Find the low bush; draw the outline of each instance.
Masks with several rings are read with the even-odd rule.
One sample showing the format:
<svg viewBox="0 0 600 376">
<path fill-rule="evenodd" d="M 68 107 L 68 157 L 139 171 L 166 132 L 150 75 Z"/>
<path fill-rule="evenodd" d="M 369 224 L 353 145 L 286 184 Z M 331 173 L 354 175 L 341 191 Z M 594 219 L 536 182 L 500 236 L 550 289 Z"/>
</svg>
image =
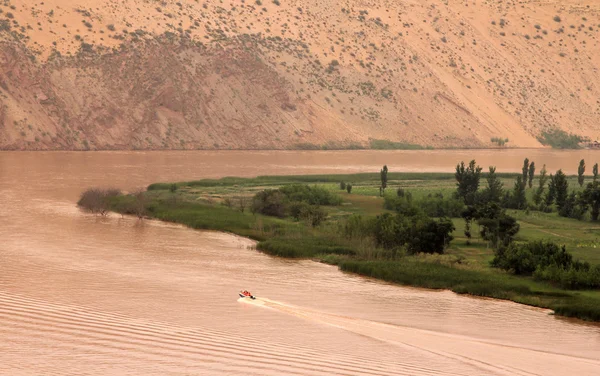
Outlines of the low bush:
<svg viewBox="0 0 600 376">
<path fill-rule="evenodd" d="M 508 247 L 497 250 L 492 265 L 515 274 L 522 275 L 531 275 L 538 268 L 544 268 L 553 265 L 559 268 L 569 268 L 573 263 L 573 258 L 571 254 L 567 252 L 564 246 L 560 247 L 555 243 L 548 241 L 533 241 L 523 244 L 519 244 L 511 243 Z"/>
<path fill-rule="evenodd" d="M 498 250 L 492 264 L 497 267 L 519 275 L 533 275 L 536 279 L 548 281 L 567 289 L 591 289 L 600 288 L 600 265 L 592 266 L 588 263 L 574 260 L 572 255 L 566 250 L 565 246 L 560 247 L 554 243 L 547 241 L 534 241 L 524 244 L 512 244 L 505 249 Z"/>
<path fill-rule="evenodd" d="M 548 281 L 557 284 L 561 287 L 567 289 L 595 289 L 600 288 L 600 264 L 592 267 L 586 263 L 578 262 L 567 267 L 561 267 L 557 265 L 550 265 L 546 267 L 539 267 L 533 274 L 536 279 Z"/>
<path fill-rule="evenodd" d="M 313 227 L 318 226 L 327 217 L 327 213 L 318 206 L 323 205 L 337 205 L 341 204 L 341 198 L 321 187 L 298 184 L 292 184 L 276 189 L 267 189 L 257 193 L 253 198 L 251 208 L 252 212 L 282 218 L 290 215 L 297 220 L 303 219 L 308 221 Z"/>
<path fill-rule="evenodd" d="M 251 212 L 282 218 L 286 216 L 287 208 L 286 196 L 278 190 L 268 189 L 257 193 L 253 198 L 251 208 Z"/>
<path fill-rule="evenodd" d="M 404 216 L 400 214 L 394 216 L 388 213 L 376 217 L 373 226 L 373 236 L 377 245 L 382 248 L 392 250 L 397 250 L 404 246 L 409 254 L 422 253 L 443 253 L 445 249 L 453 238 L 451 235 L 455 228 L 452 222 L 447 219 L 436 220 L 422 215 L 411 217 Z"/>
<path fill-rule="evenodd" d="M 362 239 L 370 237 L 373 237 L 374 231 L 374 226 L 375 222 L 374 218 L 369 217 L 365 217 L 361 215 L 351 215 L 344 223 L 342 229 L 344 236 L 349 239 Z"/>
<path fill-rule="evenodd" d="M 425 214 L 431 217 L 440 217 L 459 218 L 464 209 L 464 202 L 455 198 L 445 198 L 441 195 L 431 195 L 416 202 L 416 206 L 422 209 Z"/>
<path fill-rule="evenodd" d="M 496 143 L 499 146 L 504 146 L 507 142 L 508 144 L 509 140 L 508 138 L 498 137 L 492 137 L 491 140 L 492 143 Z"/>
<path fill-rule="evenodd" d="M 568 133 L 564 131 L 557 129 L 547 131 L 543 131 L 541 135 L 538 137 L 538 141 L 544 145 L 548 145 L 553 148 L 562 149 L 579 149 L 580 147 L 579 143 L 585 141 L 585 139 L 579 135 Z"/>
<path fill-rule="evenodd" d="M 384 209 L 392 210 L 402 215 L 412 217 L 417 215 L 421 215 L 424 213 L 422 209 L 412 201 L 412 197 L 408 194 L 404 194 L 401 196 L 385 196 L 384 201 Z"/>
<path fill-rule="evenodd" d="M 278 190 L 282 193 L 291 201 L 301 202 L 305 202 L 311 205 L 331 205 L 333 206 L 341 204 L 342 200 L 339 196 L 321 187 L 301 184 L 291 184 L 282 187 Z"/>
<path fill-rule="evenodd" d="M 113 188 L 109 189 L 91 188 L 83 192 L 80 196 L 80 198 L 77 203 L 78 206 L 85 210 L 95 214 L 106 215 L 110 208 L 110 202 L 111 198 L 121 195 L 121 191 Z"/>
<path fill-rule="evenodd" d="M 313 227 L 319 226 L 326 218 L 327 214 L 320 206 L 310 205 L 304 202 L 292 202 L 289 207 L 289 214 L 297 221 L 301 220 L 305 221 Z"/>
<path fill-rule="evenodd" d="M 421 253 L 443 253 L 453 239 L 452 232 L 456 229 L 451 220 L 444 218 L 437 220 L 425 217 L 408 220 L 410 227 L 408 227 L 410 236 L 407 242 L 407 249 L 410 254 Z"/>
</svg>

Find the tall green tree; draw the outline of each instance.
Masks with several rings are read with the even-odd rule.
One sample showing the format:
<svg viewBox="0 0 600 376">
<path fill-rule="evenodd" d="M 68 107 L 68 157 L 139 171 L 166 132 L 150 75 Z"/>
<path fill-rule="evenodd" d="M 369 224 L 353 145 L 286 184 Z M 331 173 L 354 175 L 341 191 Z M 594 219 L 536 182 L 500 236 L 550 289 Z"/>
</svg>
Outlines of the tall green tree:
<svg viewBox="0 0 600 376">
<path fill-rule="evenodd" d="M 475 206 L 469 206 L 461 213 L 461 217 L 465 220 L 465 226 L 464 233 L 467 238 L 467 244 L 471 244 L 470 243 L 472 237 L 471 226 L 473 220 L 477 218 L 478 218 L 478 212 Z"/>
<path fill-rule="evenodd" d="M 498 248 L 510 244 L 519 230 L 520 226 L 515 219 L 502 210 L 498 204 L 493 203 L 489 203 L 479 207 L 476 214 L 477 218 L 477 222 L 480 228 L 480 234 L 483 239 L 489 241 L 494 248 Z"/>
<path fill-rule="evenodd" d="M 496 173 L 496 167 L 490 166 L 489 168 L 489 172 L 486 179 L 487 181 L 487 186 L 483 193 L 483 197 L 486 202 L 494 202 L 498 203 L 501 201 L 503 194 L 503 183 L 499 179 Z"/>
<path fill-rule="evenodd" d="M 532 186 L 532 185 L 535 172 L 535 162 L 532 161 L 530 164 L 528 174 L 528 185 L 531 190 Z"/>
<path fill-rule="evenodd" d="M 517 176 L 517 178 L 514 186 L 513 191 L 510 197 L 510 203 L 509 207 L 516 209 L 525 209 L 527 206 L 527 201 L 525 191 L 526 186 L 523 182 L 521 176 Z"/>
<path fill-rule="evenodd" d="M 581 188 L 583 186 L 584 182 L 584 178 L 585 168 L 586 168 L 584 159 L 582 159 L 579 164 L 578 171 L 578 182 Z"/>
<path fill-rule="evenodd" d="M 476 195 L 479 187 L 480 177 L 482 169 L 480 166 L 476 166 L 476 161 L 472 160 L 466 168 L 464 162 L 462 162 L 456 166 L 455 176 L 457 183 L 457 191 L 456 193 L 457 197 L 462 198 L 467 205 L 473 205 L 476 200 Z"/>
<path fill-rule="evenodd" d="M 522 172 L 522 177 L 521 181 L 524 186 L 526 185 L 528 179 L 529 165 L 529 159 L 527 158 L 525 158 L 523 163 Z"/>
<path fill-rule="evenodd" d="M 548 179 L 546 167 L 544 164 L 540 173 L 538 184 L 538 187 L 535 192 L 533 198 L 534 202 L 536 205 L 540 205 L 543 195 L 545 188 L 546 183 Z"/>
<path fill-rule="evenodd" d="M 545 197 L 545 204 L 548 208 L 549 207 L 553 204 L 556 198 L 556 189 L 555 178 L 551 173 L 549 177 L 548 190 Z"/>
<path fill-rule="evenodd" d="M 591 217 L 592 221 L 597 221 L 600 214 L 600 183 L 596 181 L 588 184 L 586 188 L 583 193 L 583 197 L 591 209 Z"/>
<path fill-rule="evenodd" d="M 598 174 L 598 163 L 596 163 L 593 167 L 593 181 L 595 182 L 597 180 Z"/>
<path fill-rule="evenodd" d="M 559 213 L 560 216 L 565 217 L 581 220 L 587 211 L 588 209 L 588 203 L 587 199 L 584 194 L 579 193 L 579 194 L 573 191 L 568 195 L 564 205 L 560 210 Z"/>
<path fill-rule="evenodd" d="M 502 246 L 506 246 L 510 244 L 520 229 L 520 225 L 515 218 L 503 212 L 495 219 L 481 219 L 478 223 L 480 226 L 480 231 L 483 239 L 490 241 L 495 248 Z"/>
<path fill-rule="evenodd" d="M 556 204 L 558 209 L 561 210 L 565 204 L 568 194 L 568 183 L 566 175 L 561 171 L 563 170 L 558 170 L 554 178 L 554 184 L 556 195 Z"/>
<path fill-rule="evenodd" d="M 384 165 L 380 172 L 380 177 L 381 183 L 380 192 L 382 196 L 384 192 L 387 187 L 388 176 L 388 169 L 387 165 Z"/>
</svg>

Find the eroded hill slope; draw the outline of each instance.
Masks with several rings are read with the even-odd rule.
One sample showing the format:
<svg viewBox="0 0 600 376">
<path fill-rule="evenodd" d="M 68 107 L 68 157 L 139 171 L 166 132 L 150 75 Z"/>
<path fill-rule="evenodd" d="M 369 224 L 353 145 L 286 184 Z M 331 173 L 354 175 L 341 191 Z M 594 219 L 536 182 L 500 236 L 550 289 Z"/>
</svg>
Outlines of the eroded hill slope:
<svg viewBox="0 0 600 376">
<path fill-rule="evenodd" d="M 543 130 L 560 129 L 596 140 L 600 125 L 600 47 L 600 4 L 590 0 L 538 1 L 456 1 L 422 0 L 394 1 L 264 0 L 260 1 L 50 0 L 37 3 L 13 0 L 0 0 L 0 149 L 294 148 L 315 146 L 344 147 L 368 146 L 370 139 L 384 139 L 435 147 L 490 147 L 492 137 L 509 138 L 509 146 L 540 147 L 536 138 Z"/>
</svg>

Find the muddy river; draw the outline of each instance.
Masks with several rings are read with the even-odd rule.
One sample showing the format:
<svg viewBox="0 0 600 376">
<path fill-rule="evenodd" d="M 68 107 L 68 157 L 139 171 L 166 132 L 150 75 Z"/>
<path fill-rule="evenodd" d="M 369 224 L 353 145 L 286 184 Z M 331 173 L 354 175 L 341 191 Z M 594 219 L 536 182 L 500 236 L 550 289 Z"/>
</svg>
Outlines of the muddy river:
<svg viewBox="0 0 600 376">
<path fill-rule="evenodd" d="M 130 190 L 152 182 L 230 176 L 378 171 L 385 162 L 392 171 L 451 171 L 457 162 L 474 158 L 483 166 L 497 165 L 500 172 L 519 171 L 524 156 L 552 171 L 560 167 L 573 174 L 580 159 L 585 158 L 590 169 L 600 153 L 537 150 L 472 151 L 216 152 L 104 152 L 90 153 L 46 152 L 0 152 L 0 375 L 600 375 L 600 326 L 554 317 L 548 311 L 507 302 L 459 296 L 450 292 L 405 288 L 342 273 L 333 267 L 307 261 L 292 261 L 271 257 L 252 250 L 253 241 L 221 233 L 195 231 L 174 225 L 113 215 L 101 219 L 81 212 L 74 206 L 80 192 L 88 186 L 115 186 Z M 251 303 L 237 301 L 238 290 L 247 288 L 260 297 Z"/>
</svg>

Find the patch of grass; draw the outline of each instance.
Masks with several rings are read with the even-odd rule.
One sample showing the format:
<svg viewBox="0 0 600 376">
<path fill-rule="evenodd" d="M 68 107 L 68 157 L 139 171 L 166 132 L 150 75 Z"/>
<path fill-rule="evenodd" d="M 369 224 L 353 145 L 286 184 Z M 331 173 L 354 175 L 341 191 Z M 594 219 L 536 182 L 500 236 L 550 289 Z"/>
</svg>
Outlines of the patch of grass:
<svg viewBox="0 0 600 376">
<path fill-rule="evenodd" d="M 319 145 L 310 143 L 297 143 L 293 145 L 291 149 L 294 150 L 320 150 L 323 148 Z"/>
<path fill-rule="evenodd" d="M 559 129 L 555 129 L 548 131 L 543 131 L 541 135 L 538 137 L 538 141 L 544 145 L 547 145 L 557 149 L 581 149 L 579 143 L 586 140 L 584 137 L 574 134 L 563 131 Z"/>
<path fill-rule="evenodd" d="M 370 148 L 377 150 L 416 150 L 433 149 L 432 147 L 426 146 L 422 146 L 417 144 L 413 144 L 401 142 L 395 142 L 386 140 L 370 139 Z"/>
<path fill-rule="evenodd" d="M 577 259 L 588 262 L 593 265 L 600 264 L 600 224 L 561 217 L 556 213 L 531 212 L 528 214 L 524 211 L 515 211 L 508 212 L 518 220 L 521 226 L 521 230 L 517 237 L 517 241 L 534 240 L 549 240 L 561 245 L 565 245 L 568 250 Z"/>
<path fill-rule="evenodd" d="M 321 231 L 314 230 L 306 227 L 301 223 L 247 212 L 243 213 L 237 210 L 225 206 L 206 203 L 197 203 L 191 202 L 183 195 L 167 195 L 162 192 L 155 193 L 151 192 L 148 196 L 147 209 L 151 217 L 167 222 L 178 223 L 197 229 L 224 231 L 247 237 L 259 241 L 257 248 L 267 253 L 278 256 L 292 258 L 310 258 L 320 253 L 327 254 L 354 254 L 355 252 L 349 242 Z M 111 210 L 127 214 L 134 199 L 130 196 L 119 196 L 111 200 Z"/>
<path fill-rule="evenodd" d="M 361 150 L 366 148 L 360 144 L 356 143 L 345 143 L 329 142 L 321 145 L 310 143 L 297 143 L 293 145 L 288 149 L 293 150 Z"/>
<path fill-rule="evenodd" d="M 280 186 L 293 183 L 303 183 L 307 184 L 326 183 L 333 183 L 337 184 L 341 181 L 356 183 L 378 182 L 380 178 L 379 173 L 358 173 L 356 174 L 335 174 L 313 175 L 294 175 L 272 176 L 260 176 L 253 178 L 225 177 L 220 179 L 207 179 L 192 181 L 175 183 L 179 187 L 225 187 L 236 186 L 240 187 L 263 186 Z M 400 173 L 388 172 L 388 185 L 392 186 L 392 182 L 407 181 L 445 181 L 449 182 L 450 186 L 455 186 L 455 178 L 453 173 Z M 173 183 L 156 183 L 148 186 L 148 190 L 167 190 Z M 517 176 L 517 174 L 497 174 L 500 176 Z"/>
<path fill-rule="evenodd" d="M 224 206 L 191 202 L 183 199 L 181 196 L 173 195 L 169 198 L 165 195 L 149 195 L 147 209 L 151 217 L 168 222 L 179 223 L 195 229 L 215 230 L 229 232 L 248 237 L 258 241 L 268 239 L 272 234 L 299 231 L 301 226 L 277 218 L 238 212 Z M 111 205 L 112 210 L 125 213 L 131 200 L 130 196 L 121 196 L 112 200 Z"/>
<path fill-rule="evenodd" d="M 341 261 L 339 265 L 342 270 L 401 284 L 436 289 L 450 289 L 455 292 L 506 299 L 515 294 L 530 294 L 531 290 L 526 284 L 510 278 L 508 275 L 494 274 L 473 270 L 460 269 L 441 264 L 419 261 L 407 257 L 398 261 L 377 261 L 355 260 L 348 259 Z"/>
<path fill-rule="evenodd" d="M 321 236 L 317 235 L 312 237 L 276 237 L 258 243 L 258 249 L 270 254 L 277 256 L 292 258 L 312 258 L 318 255 L 354 255 L 356 252 L 351 245 L 345 243 L 338 238 L 334 237 Z"/>
<path fill-rule="evenodd" d="M 513 301 L 534 306 L 553 309 L 557 315 L 580 318 L 585 320 L 600 321 L 600 300 L 596 297 L 582 297 L 579 293 L 549 288 L 545 286 L 524 278 L 520 278 L 504 274 L 461 269 L 445 265 L 428 262 L 416 261 L 406 258 L 399 261 L 371 261 L 355 260 L 347 258 L 328 258 L 324 260 L 339 265 L 341 270 L 400 284 L 436 289 L 449 289 L 455 293 L 489 297 Z"/>
</svg>

